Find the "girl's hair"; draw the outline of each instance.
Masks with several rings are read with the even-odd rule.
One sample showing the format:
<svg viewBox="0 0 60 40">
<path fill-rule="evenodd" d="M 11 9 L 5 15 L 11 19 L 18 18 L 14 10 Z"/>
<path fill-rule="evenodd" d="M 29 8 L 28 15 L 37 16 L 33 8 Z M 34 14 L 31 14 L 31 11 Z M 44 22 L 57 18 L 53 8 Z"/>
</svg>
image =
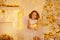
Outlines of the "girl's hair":
<svg viewBox="0 0 60 40">
<path fill-rule="evenodd" d="M 40 18 L 39 17 L 39 13 L 37 11 L 33 10 L 29 15 L 30 20 L 32 18 L 32 14 L 35 12 L 37 15 L 36 19 Z"/>
</svg>

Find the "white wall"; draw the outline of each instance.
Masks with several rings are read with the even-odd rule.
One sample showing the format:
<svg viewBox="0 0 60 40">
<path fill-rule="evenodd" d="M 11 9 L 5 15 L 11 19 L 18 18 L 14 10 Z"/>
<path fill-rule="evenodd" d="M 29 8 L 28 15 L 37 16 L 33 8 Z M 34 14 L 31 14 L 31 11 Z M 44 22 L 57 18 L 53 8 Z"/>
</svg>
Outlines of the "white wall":
<svg viewBox="0 0 60 40">
<path fill-rule="evenodd" d="M 17 20 L 18 16 L 18 11 L 17 13 L 18 8 L 5 7 L 0 8 L 6 11 L 4 12 L 6 13 L 0 13 L 1 15 L 0 16 L 2 16 L 0 19 L 0 34 L 6 34 L 10 35 L 16 40 L 17 40 L 17 29 L 18 25 L 17 27 L 18 21 L 17 22 L 18 18 Z"/>
</svg>

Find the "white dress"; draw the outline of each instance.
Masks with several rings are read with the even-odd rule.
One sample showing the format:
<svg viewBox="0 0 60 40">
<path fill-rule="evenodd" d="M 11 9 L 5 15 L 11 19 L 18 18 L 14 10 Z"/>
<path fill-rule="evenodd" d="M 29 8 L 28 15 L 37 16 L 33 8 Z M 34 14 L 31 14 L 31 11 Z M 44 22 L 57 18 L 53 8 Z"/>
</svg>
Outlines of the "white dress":
<svg viewBox="0 0 60 40">
<path fill-rule="evenodd" d="M 41 29 L 39 28 L 37 30 L 31 30 L 27 28 L 27 25 L 26 24 L 28 23 L 28 20 L 27 19 L 26 20 L 24 20 L 25 23 L 24 23 L 25 25 L 24 25 L 25 28 L 23 29 L 22 33 L 24 34 L 24 40 L 33 40 L 33 37 L 37 36 L 41 38 L 42 37 L 42 30 L 41 30 L 42 28 Z M 32 19 L 29 19 L 31 25 L 37 23 L 37 20 L 32 20 Z M 41 32 L 40 31 L 41 31 Z"/>
<path fill-rule="evenodd" d="M 35 29 L 37 28 L 38 30 L 37 21 L 38 20 L 35 20 L 29 19 L 30 28 Z"/>
<path fill-rule="evenodd" d="M 38 32 L 39 34 L 38 30 L 31 30 L 27 28 L 26 30 L 26 34 L 28 34 L 24 37 L 27 37 L 26 40 L 33 40 L 33 37 L 38 36 L 39 38 L 39 36 Z M 37 20 L 35 20 L 29 19 L 29 21 L 31 25 L 32 27 L 32 25 L 37 23 Z"/>
</svg>

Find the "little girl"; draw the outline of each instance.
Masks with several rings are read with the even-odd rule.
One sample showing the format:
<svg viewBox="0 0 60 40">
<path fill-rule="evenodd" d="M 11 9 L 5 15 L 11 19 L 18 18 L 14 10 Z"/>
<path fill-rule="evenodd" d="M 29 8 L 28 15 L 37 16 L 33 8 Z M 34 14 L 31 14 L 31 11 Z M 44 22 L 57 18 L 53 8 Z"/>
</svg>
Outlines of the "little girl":
<svg viewBox="0 0 60 40">
<path fill-rule="evenodd" d="M 37 11 L 33 10 L 29 15 L 28 25 L 28 29 L 30 29 L 37 30 L 38 28 L 38 23 L 39 15 Z"/>
<path fill-rule="evenodd" d="M 31 40 L 41 40 L 39 38 L 41 37 L 38 37 L 39 33 L 38 35 L 37 31 L 39 27 L 38 24 L 39 15 L 37 11 L 33 10 L 29 15 L 28 24 L 28 29 L 30 29 L 29 32 L 30 37 L 29 35 L 30 38 L 31 36 Z"/>
</svg>

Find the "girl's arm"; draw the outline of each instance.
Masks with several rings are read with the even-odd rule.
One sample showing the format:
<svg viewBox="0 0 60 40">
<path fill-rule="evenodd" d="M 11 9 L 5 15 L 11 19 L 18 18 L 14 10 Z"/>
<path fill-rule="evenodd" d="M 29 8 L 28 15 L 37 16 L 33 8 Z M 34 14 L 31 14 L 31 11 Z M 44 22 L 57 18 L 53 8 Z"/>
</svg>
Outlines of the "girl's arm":
<svg viewBox="0 0 60 40">
<path fill-rule="evenodd" d="M 28 19 L 28 23 L 27 28 L 30 29 L 32 29 L 30 27 L 30 23 Z"/>
<path fill-rule="evenodd" d="M 28 19 L 28 23 L 27 28 L 29 29 L 33 29 L 32 25 L 30 23 Z"/>
<path fill-rule="evenodd" d="M 37 21 L 36 25 L 32 26 L 33 25 L 30 25 L 29 19 L 28 22 L 27 28 L 30 29 L 37 30 L 38 28 L 38 23 Z M 37 27 L 34 27 L 35 26 Z"/>
</svg>

